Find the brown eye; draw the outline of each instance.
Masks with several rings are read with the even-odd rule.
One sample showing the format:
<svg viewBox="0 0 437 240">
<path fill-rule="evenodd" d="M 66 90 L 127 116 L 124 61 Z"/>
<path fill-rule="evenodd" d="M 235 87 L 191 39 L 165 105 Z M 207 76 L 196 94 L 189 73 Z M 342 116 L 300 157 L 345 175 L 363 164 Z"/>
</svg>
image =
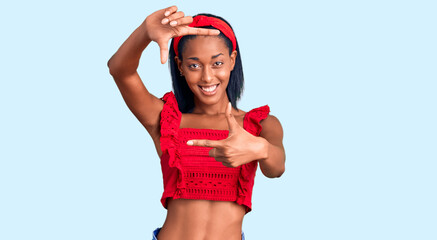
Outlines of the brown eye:
<svg viewBox="0 0 437 240">
<path fill-rule="evenodd" d="M 223 62 L 215 62 L 214 65 L 217 66 L 223 65 Z"/>
<path fill-rule="evenodd" d="M 200 66 L 197 64 L 191 64 L 187 67 L 194 69 L 194 68 L 198 68 Z"/>
</svg>

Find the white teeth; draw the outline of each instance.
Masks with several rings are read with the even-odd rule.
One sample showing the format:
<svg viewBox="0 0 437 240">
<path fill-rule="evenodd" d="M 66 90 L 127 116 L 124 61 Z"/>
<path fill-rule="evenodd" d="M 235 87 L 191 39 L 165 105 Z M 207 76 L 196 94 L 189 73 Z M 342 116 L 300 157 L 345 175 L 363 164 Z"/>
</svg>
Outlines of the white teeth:
<svg viewBox="0 0 437 240">
<path fill-rule="evenodd" d="M 213 86 L 203 87 L 205 86 L 200 86 L 203 91 L 208 92 L 212 92 L 216 89 L 218 85 L 211 85 Z"/>
</svg>

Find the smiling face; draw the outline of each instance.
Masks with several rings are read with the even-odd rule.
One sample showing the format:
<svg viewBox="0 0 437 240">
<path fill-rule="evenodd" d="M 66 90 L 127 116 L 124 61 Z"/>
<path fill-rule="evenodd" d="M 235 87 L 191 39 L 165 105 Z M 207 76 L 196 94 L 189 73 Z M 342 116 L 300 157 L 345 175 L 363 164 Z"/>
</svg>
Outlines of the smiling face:
<svg viewBox="0 0 437 240">
<path fill-rule="evenodd" d="M 233 70 L 237 53 L 235 50 L 229 56 L 229 49 L 222 38 L 211 36 L 197 36 L 197 37 L 187 40 L 182 55 L 183 59 L 182 60 L 177 57 L 175 57 L 179 69 L 185 78 L 188 85 L 194 95 L 194 100 L 196 105 L 200 104 L 204 105 L 225 104 L 229 101 L 226 93 L 226 89 L 229 81 L 231 71 Z"/>
</svg>

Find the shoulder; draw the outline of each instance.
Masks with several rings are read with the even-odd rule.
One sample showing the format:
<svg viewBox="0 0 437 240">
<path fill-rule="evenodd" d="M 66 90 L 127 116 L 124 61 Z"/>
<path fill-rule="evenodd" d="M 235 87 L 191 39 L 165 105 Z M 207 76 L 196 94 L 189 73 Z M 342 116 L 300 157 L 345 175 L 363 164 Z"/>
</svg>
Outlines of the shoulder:
<svg viewBox="0 0 437 240">
<path fill-rule="evenodd" d="M 261 121 L 261 124 L 264 128 L 264 126 L 268 127 L 269 126 L 280 126 L 281 124 L 279 120 L 276 116 L 269 114 L 268 114 L 266 118 Z"/>
<path fill-rule="evenodd" d="M 171 91 L 167 92 L 159 99 L 161 100 L 165 103 L 167 102 L 176 103 L 177 105 L 177 101 L 175 96 L 173 92 Z"/>
<path fill-rule="evenodd" d="M 283 135 L 283 129 L 281 124 L 278 118 L 273 115 L 268 115 L 265 119 L 260 122 L 262 129 L 260 135 L 262 137 L 271 139 L 274 138 L 282 141 Z"/>
</svg>

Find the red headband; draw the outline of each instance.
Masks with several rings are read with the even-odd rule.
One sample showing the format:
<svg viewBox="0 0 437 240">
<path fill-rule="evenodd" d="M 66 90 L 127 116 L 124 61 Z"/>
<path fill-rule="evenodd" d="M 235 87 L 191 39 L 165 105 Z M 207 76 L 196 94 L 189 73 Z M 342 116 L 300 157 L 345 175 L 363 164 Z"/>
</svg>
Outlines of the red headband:
<svg viewBox="0 0 437 240">
<path fill-rule="evenodd" d="M 193 22 L 187 26 L 192 27 L 198 27 L 211 26 L 217 29 L 227 37 L 229 38 L 232 43 L 233 47 L 233 51 L 236 50 L 236 39 L 233 31 L 230 26 L 223 21 L 217 18 L 205 16 L 203 15 L 198 15 L 193 18 Z M 174 38 L 173 46 L 176 56 L 178 56 L 178 46 L 180 39 L 181 41 L 182 36 L 181 36 Z"/>
</svg>

